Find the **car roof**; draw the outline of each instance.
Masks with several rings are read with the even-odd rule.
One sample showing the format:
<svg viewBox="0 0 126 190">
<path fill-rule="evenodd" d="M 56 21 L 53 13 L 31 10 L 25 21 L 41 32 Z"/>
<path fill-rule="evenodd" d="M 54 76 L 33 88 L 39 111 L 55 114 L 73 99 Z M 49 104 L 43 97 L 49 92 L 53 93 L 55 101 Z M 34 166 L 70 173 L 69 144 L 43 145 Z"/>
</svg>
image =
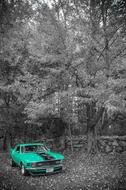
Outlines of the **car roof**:
<svg viewBox="0 0 126 190">
<path fill-rule="evenodd" d="M 44 145 L 42 146 L 46 145 L 42 143 L 23 143 L 21 144 L 17 144 L 17 146 L 26 146 L 39 145 Z"/>
</svg>

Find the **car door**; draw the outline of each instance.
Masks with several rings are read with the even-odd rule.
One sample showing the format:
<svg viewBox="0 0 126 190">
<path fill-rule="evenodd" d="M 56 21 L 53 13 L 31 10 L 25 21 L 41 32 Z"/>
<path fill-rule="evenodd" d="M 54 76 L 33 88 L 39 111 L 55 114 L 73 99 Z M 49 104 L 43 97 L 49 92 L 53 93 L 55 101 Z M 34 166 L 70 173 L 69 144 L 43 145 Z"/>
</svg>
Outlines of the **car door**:
<svg viewBox="0 0 126 190">
<path fill-rule="evenodd" d="M 21 160 L 21 157 L 20 146 L 17 146 L 14 151 L 13 154 L 13 158 L 15 162 L 19 165 Z"/>
</svg>

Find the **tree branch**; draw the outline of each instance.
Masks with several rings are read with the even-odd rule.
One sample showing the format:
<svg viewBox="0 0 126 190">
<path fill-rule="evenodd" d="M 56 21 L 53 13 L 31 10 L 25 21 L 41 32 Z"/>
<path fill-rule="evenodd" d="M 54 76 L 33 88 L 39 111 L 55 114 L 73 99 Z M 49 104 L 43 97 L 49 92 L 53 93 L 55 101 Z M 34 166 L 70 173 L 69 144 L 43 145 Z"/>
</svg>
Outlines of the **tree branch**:
<svg viewBox="0 0 126 190">
<path fill-rule="evenodd" d="M 123 53 L 126 49 L 126 47 L 124 48 L 122 49 L 124 50 L 120 50 L 118 54 L 117 52 L 117 55 L 113 57 L 112 62 Z"/>
<path fill-rule="evenodd" d="M 119 26 L 115 31 L 108 41 L 109 41 L 110 44 L 109 45 L 110 48 L 111 46 L 114 42 L 115 40 L 110 43 L 110 42 L 117 32 L 124 24 L 123 24 Z M 99 60 L 106 48 L 106 45 L 101 52 L 98 58 L 97 59 L 98 62 Z"/>
</svg>

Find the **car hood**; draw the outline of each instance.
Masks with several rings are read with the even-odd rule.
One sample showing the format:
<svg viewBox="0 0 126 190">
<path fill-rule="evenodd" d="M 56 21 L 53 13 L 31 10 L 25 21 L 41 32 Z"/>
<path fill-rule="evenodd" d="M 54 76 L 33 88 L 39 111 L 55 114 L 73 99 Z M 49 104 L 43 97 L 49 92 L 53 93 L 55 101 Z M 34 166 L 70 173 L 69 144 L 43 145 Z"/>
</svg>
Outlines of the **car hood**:
<svg viewBox="0 0 126 190">
<path fill-rule="evenodd" d="M 23 153 L 22 155 L 22 159 L 26 162 L 39 162 L 43 161 L 58 160 L 63 160 L 64 158 L 64 156 L 58 153 L 52 152 L 53 151 L 49 151 L 45 152 L 40 152 L 36 153 L 36 152 L 27 153 Z"/>
</svg>

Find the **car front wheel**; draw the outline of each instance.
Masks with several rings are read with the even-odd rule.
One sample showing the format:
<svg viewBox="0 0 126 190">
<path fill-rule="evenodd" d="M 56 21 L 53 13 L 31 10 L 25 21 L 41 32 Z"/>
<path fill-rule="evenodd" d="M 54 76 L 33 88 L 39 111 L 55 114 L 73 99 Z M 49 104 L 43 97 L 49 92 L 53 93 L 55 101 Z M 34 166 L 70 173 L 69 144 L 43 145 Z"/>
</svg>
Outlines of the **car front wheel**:
<svg viewBox="0 0 126 190">
<path fill-rule="evenodd" d="M 21 164 L 21 173 L 23 176 L 27 176 L 28 174 L 28 173 L 25 168 L 23 164 Z"/>
<path fill-rule="evenodd" d="M 12 167 L 16 167 L 16 163 L 12 160 L 11 161 L 11 165 Z"/>
</svg>

